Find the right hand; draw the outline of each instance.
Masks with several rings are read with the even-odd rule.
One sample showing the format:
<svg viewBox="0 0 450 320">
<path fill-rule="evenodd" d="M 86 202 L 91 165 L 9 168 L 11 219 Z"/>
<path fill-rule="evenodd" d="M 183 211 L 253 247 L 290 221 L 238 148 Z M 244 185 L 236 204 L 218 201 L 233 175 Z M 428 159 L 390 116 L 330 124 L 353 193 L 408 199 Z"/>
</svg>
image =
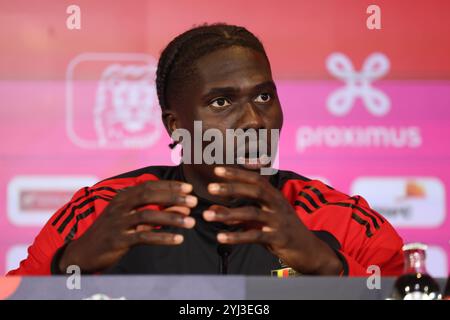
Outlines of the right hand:
<svg viewBox="0 0 450 320">
<path fill-rule="evenodd" d="M 153 232 L 152 226 L 170 226 L 189 229 L 195 225 L 195 220 L 188 216 L 191 208 L 197 206 L 197 197 L 188 194 L 192 191 L 192 185 L 182 182 L 161 180 L 159 181 L 149 181 L 126 189 L 118 193 L 106 207 L 104 211 L 81 237 L 68 244 L 59 262 L 59 268 L 63 273 L 69 265 L 78 265 L 83 272 L 98 272 L 112 266 L 133 246 L 141 244 L 156 245 L 180 245 L 184 240 L 182 235 L 162 232 Z M 160 205 L 168 208 L 162 211 L 138 209 L 148 205 Z"/>
</svg>

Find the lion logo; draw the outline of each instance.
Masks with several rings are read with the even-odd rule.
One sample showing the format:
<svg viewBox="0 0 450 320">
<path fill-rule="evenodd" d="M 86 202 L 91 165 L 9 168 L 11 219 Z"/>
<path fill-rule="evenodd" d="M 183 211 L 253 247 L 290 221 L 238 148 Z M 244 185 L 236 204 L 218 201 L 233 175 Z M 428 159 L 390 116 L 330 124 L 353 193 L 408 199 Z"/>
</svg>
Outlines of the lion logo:
<svg viewBox="0 0 450 320">
<path fill-rule="evenodd" d="M 103 71 L 97 89 L 94 110 L 94 125 L 100 147 L 108 147 L 141 148 L 151 146 L 159 139 L 161 132 L 161 120 L 155 85 L 155 67 L 148 65 L 131 65 L 111 64 Z"/>
</svg>

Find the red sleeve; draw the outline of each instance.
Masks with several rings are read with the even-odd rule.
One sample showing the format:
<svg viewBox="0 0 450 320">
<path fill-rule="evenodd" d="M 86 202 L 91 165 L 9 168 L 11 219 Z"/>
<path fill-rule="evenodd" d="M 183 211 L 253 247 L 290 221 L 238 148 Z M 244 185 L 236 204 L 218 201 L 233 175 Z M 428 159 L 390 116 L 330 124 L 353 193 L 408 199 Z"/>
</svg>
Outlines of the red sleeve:
<svg viewBox="0 0 450 320">
<path fill-rule="evenodd" d="M 344 256 L 344 274 L 351 276 L 361 276 L 365 277 L 371 274 L 368 270 L 368 266 L 376 266 L 380 268 L 381 274 L 383 276 L 393 276 L 400 275 L 403 271 L 403 254 L 402 249 L 403 243 L 401 239 L 390 225 L 385 225 L 370 240 L 365 242 L 360 248 L 356 248 L 352 251 L 352 244 L 347 244 L 347 248 L 342 248 L 339 252 Z M 359 254 L 349 254 L 353 251 L 357 251 Z"/>
<path fill-rule="evenodd" d="M 350 211 L 350 222 L 347 235 L 340 252 L 343 254 L 348 266 L 348 275 L 353 276 L 367 276 L 372 273 L 367 269 L 371 266 L 379 266 L 382 276 L 391 276 L 400 275 L 403 271 L 404 258 L 403 257 L 403 241 L 389 222 L 378 213 L 371 209 L 368 203 L 360 196 L 348 198 L 346 202 L 351 204 Z M 360 232 L 362 227 L 364 227 L 364 232 Z M 360 223 L 364 220 L 364 225 Z M 355 217 L 358 217 L 358 222 Z"/>
<path fill-rule="evenodd" d="M 57 211 L 49 220 L 35 239 L 33 243 L 28 249 L 28 255 L 26 259 L 21 262 L 19 268 L 10 271 L 7 275 L 51 275 L 51 264 L 53 257 L 59 248 L 69 241 L 77 239 L 87 230 L 103 211 L 106 206 L 109 202 L 121 189 L 141 183 L 150 180 L 158 180 L 155 176 L 147 174 L 138 177 L 109 180 L 104 181 L 97 184 L 92 187 L 86 187 L 77 191 L 69 202 Z"/>
<path fill-rule="evenodd" d="M 345 275 L 356 276 L 367 276 L 373 273 L 367 270 L 370 265 L 379 266 L 382 276 L 402 274 L 403 269 L 403 254 L 402 249 L 403 241 L 388 221 L 377 212 L 370 208 L 369 204 L 360 196 L 351 197 L 335 190 L 318 181 L 309 181 L 289 180 L 285 185 L 282 191 L 295 208 L 298 216 L 306 226 L 328 244 L 338 255 L 343 265 Z"/>
<path fill-rule="evenodd" d="M 51 224 L 55 219 L 65 211 L 69 211 L 71 207 L 75 204 L 77 199 L 82 199 L 87 192 L 87 188 L 84 188 L 77 191 L 72 198 L 71 201 L 57 211 L 46 224 L 35 239 L 32 245 L 28 249 L 28 255 L 25 260 L 21 261 L 20 266 L 16 269 L 9 271 L 7 275 L 50 275 L 50 266 L 51 260 L 54 254 L 64 243 L 64 239 L 62 235 L 58 233 L 57 229 Z"/>
</svg>

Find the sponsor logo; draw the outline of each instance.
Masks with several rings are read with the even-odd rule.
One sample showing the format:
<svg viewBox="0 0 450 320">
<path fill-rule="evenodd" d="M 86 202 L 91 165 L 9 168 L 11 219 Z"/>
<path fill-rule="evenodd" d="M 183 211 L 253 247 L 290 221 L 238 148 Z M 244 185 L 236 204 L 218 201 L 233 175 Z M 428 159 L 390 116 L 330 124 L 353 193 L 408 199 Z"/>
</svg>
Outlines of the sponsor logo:
<svg viewBox="0 0 450 320">
<path fill-rule="evenodd" d="M 388 127 L 382 126 L 347 126 L 343 127 L 335 126 L 320 126 L 316 127 L 306 126 L 301 126 L 296 133 L 296 149 L 300 152 L 305 152 L 307 149 L 324 147 L 332 149 L 341 148 L 392 148 L 394 149 L 407 148 L 413 149 L 422 146 L 422 137 L 420 128 L 415 126 L 398 128 L 393 126 Z"/>
<path fill-rule="evenodd" d="M 356 98 L 360 97 L 368 111 L 375 116 L 382 116 L 387 114 L 390 109 L 390 99 L 381 90 L 374 88 L 371 84 L 374 80 L 378 79 L 387 74 L 390 65 L 387 57 L 381 53 L 374 53 L 367 57 L 363 64 L 361 72 L 356 72 L 351 61 L 346 55 L 339 53 L 333 53 L 327 59 L 326 64 L 328 71 L 337 78 L 345 82 L 345 87 L 335 90 L 329 97 L 327 103 L 328 110 L 335 116 L 342 116 L 348 113 L 351 109 Z"/>
<path fill-rule="evenodd" d="M 423 142 L 421 128 L 415 125 L 402 126 L 390 125 L 359 125 L 356 120 L 352 118 L 352 122 L 346 125 L 312 126 L 302 126 L 297 129 L 296 136 L 296 149 L 299 153 L 303 153 L 313 148 L 327 148 L 331 149 L 346 148 L 370 148 L 413 149 L 421 147 Z M 326 67 L 333 76 L 345 82 L 345 86 L 338 89 L 331 93 L 326 102 L 326 107 L 332 116 L 342 117 L 349 114 L 357 98 L 361 99 L 363 104 L 370 115 L 379 118 L 387 115 L 391 109 L 391 103 L 389 97 L 382 91 L 372 86 L 372 82 L 388 73 L 390 66 L 389 58 L 381 53 L 373 53 L 368 56 L 360 72 L 356 72 L 351 61 L 346 55 L 340 53 L 331 53 L 326 62 Z"/>
<path fill-rule="evenodd" d="M 408 228 L 427 228 L 438 227 L 444 222 L 446 213 L 445 189 L 444 185 L 438 178 L 432 177 L 360 177 L 353 182 L 351 189 L 351 194 L 361 194 L 368 200 L 372 208 L 385 216 L 395 227 Z"/>
<path fill-rule="evenodd" d="M 42 226 L 56 210 L 69 200 L 75 191 L 84 186 L 94 184 L 98 179 L 92 176 L 16 176 L 8 183 L 7 198 L 7 211 L 8 217 L 11 223 L 18 226 Z"/>
</svg>

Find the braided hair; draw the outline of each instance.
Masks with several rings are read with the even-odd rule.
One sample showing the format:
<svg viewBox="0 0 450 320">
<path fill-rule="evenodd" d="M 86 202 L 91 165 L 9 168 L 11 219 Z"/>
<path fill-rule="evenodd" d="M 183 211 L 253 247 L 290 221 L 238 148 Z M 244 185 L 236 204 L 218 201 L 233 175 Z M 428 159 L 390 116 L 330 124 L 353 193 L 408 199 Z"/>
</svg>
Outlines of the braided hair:
<svg viewBox="0 0 450 320">
<path fill-rule="evenodd" d="M 207 54 L 217 50 L 234 46 L 239 46 L 253 49 L 263 54 L 268 60 L 263 46 L 259 39 L 244 27 L 219 23 L 217 24 L 205 24 L 191 29 L 179 35 L 171 41 L 163 51 L 159 59 L 156 78 L 157 93 L 160 106 L 163 111 L 169 109 L 167 97 L 173 93 L 174 88 L 181 87 L 179 82 L 185 80 L 195 73 L 195 61 Z"/>
</svg>

